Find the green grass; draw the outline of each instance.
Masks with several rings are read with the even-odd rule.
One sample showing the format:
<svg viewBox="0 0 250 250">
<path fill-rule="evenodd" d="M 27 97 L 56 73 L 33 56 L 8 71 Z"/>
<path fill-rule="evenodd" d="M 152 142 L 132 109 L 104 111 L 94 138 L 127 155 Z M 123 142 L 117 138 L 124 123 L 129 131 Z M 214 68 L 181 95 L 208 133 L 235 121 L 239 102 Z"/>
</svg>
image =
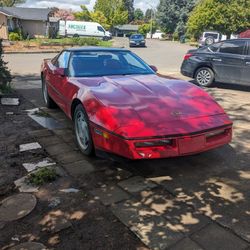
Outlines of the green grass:
<svg viewBox="0 0 250 250">
<path fill-rule="evenodd" d="M 27 182 L 30 184 L 37 186 L 43 185 L 43 184 L 51 182 L 55 180 L 56 180 L 57 176 L 58 176 L 55 169 L 45 167 L 39 170 L 34 173 L 30 174 L 27 179 Z"/>
<path fill-rule="evenodd" d="M 40 39 L 32 39 L 28 41 L 24 41 L 24 43 L 27 43 L 27 45 L 34 42 L 38 44 L 40 46 L 96 46 L 111 47 L 112 45 L 112 41 L 103 41 L 97 38 L 89 37 L 78 37 L 76 38 L 67 38 L 47 39 L 48 38 Z"/>
</svg>

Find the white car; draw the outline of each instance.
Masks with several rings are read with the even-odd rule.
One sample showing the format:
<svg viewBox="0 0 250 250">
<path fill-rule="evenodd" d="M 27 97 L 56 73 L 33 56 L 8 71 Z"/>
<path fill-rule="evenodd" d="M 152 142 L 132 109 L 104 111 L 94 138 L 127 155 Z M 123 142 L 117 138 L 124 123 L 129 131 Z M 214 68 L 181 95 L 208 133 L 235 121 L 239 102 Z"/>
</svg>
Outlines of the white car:
<svg viewBox="0 0 250 250">
<path fill-rule="evenodd" d="M 65 37 L 78 37 L 82 36 L 93 37 L 101 38 L 104 40 L 108 40 L 112 38 L 111 33 L 105 30 L 99 23 L 93 22 L 73 21 L 66 21 L 60 20 L 59 23 L 59 35 Z"/>
<path fill-rule="evenodd" d="M 155 30 L 157 31 L 153 34 L 152 33 L 152 38 L 155 39 L 162 39 L 164 35 L 164 33 L 159 30 Z M 146 38 L 151 38 L 151 33 L 147 33 Z"/>
</svg>

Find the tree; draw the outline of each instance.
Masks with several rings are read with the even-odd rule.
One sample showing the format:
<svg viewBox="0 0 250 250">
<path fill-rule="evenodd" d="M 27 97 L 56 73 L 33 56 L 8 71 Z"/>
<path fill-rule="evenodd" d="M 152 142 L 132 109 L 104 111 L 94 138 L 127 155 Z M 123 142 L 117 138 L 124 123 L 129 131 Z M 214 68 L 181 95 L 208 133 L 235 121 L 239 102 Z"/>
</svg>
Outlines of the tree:
<svg viewBox="0 0 250 250">
<path fill-rule="evenodd" d="M 73 12 L 70 10 L 60 9 L 54 8 L 53 12 L 53 16 L 56 17 L 60 18 L 62 20 L 75 20 L 75 18 Z"/>
<path fill-rule="evenodd" d="M 144 36 L 151 31 L 151 23 L 145 23 L 139 26 L 139 33 L 143 34 Z M 157 25 L 155 21 L 153 21 L 152 24 L 152 34 L 155 33 L 156 29 L 157 29 Z"/>
<path fill-rule="evenodd" d="M 15 4 L 20 4 L 25 2 L 25 0 L 0 0 L 0 7 L 11 7 L 17 5 Z"/>
<path fill-rule="evenodd" d="M 215 30 L 219 31 L 224 34 L 229 38 L 232 33 L 238 33 L 250 27 L 250 1 L 242 0 L 202 0 L 196 7 L 191 14 L 188 21 L 187 26 L 187 33 L 197 38 L 204 30 Z"/>
<path fill-rule="evenodd" d="M 90 15 L 92 21 L 95 22 L 99 23 L 106 29 L 104 30 L 109 30 L 110 28 L 109 23 L 108 25 L 108 21 L 107 19 L 101 11 L 94 11 L 96 12 L 91 12 Z"/>
<path fill-rule="evenodd" d="M 128 12 L 125 8 L 125 6 L 123 0 L 97 0 L 94 7 L 94 10 L 102 12 L 107 19 L 110 26 L 113 27 L 116 25 L 124 24 L 128 22 Z"/>
<path fill-rule="evenodd" d="M 91 21 L 91 18 L 90 13 L 88 9 L 85 5 L 82 5 L 80 6 L 82 10 L 79 12 L 75 12 L 74 15 L 75 19 L 79 21 Z"/>
<path fill-rule="evenodd" d="M 7 67 L 7 63 L 3 61 L 3 54 L 2 41 L 0 38 L 0 89 L 2 90 L 6 90 L 6 87 L 7 89 L 12 79 L 10 72 Z"/>
<path fill-rule="evenodd" d="M 186 23 L 188 19 L 189 13 L 192 11 L 196 4 L 197 0 L 160 0 L 160 2 L 158 8 L 157 18 L 159 25 L 163 31 L 164 30 L 167 33 L 172 33 L 176 32 L 179 36 L 184 34 L 185 32 L 186 27 Z"/>
<path fill-rule="evenodd" d="M 126 11 L 128 11 L 128 22 L 130 22 L 134 20 L 134 0 L 123 0 L 124 2 L 124 6 Z"/>
<path fill-rule="evenodd" d="M 143 11 L 139 8 L 137 8 L 134 12 L 134 20 L 143 20 L 144 19 L 144 15 Z"/>
<path fill-rule="evenodd" d="M 147 9 L 145 13 L 144 19 L 146 23 L 147 22 L 151 20 L 151 19 L 154 15 L 153 10 L 151 9 Z"/>
</svg>

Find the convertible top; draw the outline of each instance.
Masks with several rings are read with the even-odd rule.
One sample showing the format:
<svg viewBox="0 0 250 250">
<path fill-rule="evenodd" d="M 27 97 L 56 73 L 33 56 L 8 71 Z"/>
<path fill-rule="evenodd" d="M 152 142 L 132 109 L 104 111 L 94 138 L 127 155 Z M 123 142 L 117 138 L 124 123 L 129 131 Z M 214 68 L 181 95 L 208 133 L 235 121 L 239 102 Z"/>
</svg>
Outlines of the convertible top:
<svg viewBox="0 0 250 250">
<path fill-rule="evenodd" d="M 63 51 L 67 51 L 73 52 L 90 51 L 104 51 L 115 52 L 124 51 L 129 52 L 129 50 L 128 49 L 120 48 L 112 48 L 106 47 L 90 46 L 86 46 L 84 47 L 78 47 L 68 48 Z"/>
</svg>

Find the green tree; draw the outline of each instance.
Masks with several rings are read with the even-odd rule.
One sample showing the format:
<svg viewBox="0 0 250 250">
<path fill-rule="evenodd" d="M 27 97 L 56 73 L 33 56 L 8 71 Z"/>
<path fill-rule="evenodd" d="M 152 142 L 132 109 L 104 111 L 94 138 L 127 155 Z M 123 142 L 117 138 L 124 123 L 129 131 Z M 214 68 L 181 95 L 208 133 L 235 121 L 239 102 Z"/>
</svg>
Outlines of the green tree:
<svg viewBox="0 0 250 250">
<path fill-rule="evenodd" d="M 108 21 L 107 19 L 101 11 L 93 11 L 95 12 L 91 12 L 90 15 L 92 21 L 95 22 L 99 23 L 107 30 L 111 29 L 110 28 L 110 24 L 109 26 Z"/>
<path fill-rule="evenodd" d="M 91 21 L 91 18 L 90 13 L 88 9 L 85 5 L 82 5 L 80 6 L 82 10 L 78 12 L 75 12 L 74 14 L 75 20 L 82 21 Z"/>
<path fill-rule="evenodd" d="M 124 2 L 124 6 L 126 11 L 128 11 L 128 22 L 130 22 L 134 20 L 134 0 L 123 0 Z"/>
<path fill-rule="evenodd" d="M 9 85 L 12 79 L 10 72 L 7 67 L 7 63 L 3 61 L 3 52 L 2 41 L 0 38 L 0 89 L 4 91 L 5 90 L 9 87 Z"/>
<path fill-rule="evenodd" d="M 107 19 L 110 26 L 113 27 L 116 25 L 124 24 L 128 22 L 128 12 L 125 8 L 125 6 L 123 0 L 97 0 L 94 7 L 94 10 L 102 12 Z"/>
<path fill-rule="evenodd" d="M 175 32 L 181 35 L 185 33 L 186 25 L 186 23 L 188 19 L 189 14 L 193 9 L 196 4 L 197 0 L 160 0 L 160 2 L 158 6 L 157 18 L 159 25 L 163 31 L 164 30 L 167 33 L 173 33 Z"/>
<path fill-rule="evenodd" d="M 139 26 L 139 33 L 143 34 L 144 36 L 151 31 L 151 23 L 145 23 Z M 155 33 L 156 29 L 157 29 L 157 25 L 155 21 L 153 21 L 152 24 L 152 34 Z"/>
<path fill-rule="evenodd" d="M 145 13 L 144 19 L 146 23 L 147 22 L 151 20 L 151 19 L 154 15 L 153 10 L 151 9 L 147 9 Z"/>
<path fill-rule="evenodd" d="M 187 33 L 197 38 L 204 30 L 215 30 L 219 31 L 224 34 L 229 38 L 232 33 L 237 33 L 242 31 L 250 27 L 250 0 L 202 0 L 196 7 L 191 14 L 188 21 L 187 26 Z"/>
<path fill-rule="evenodd" d="M 0 7 L 11 7 L 17 5 L 15 4 L 20 4 L 25 2 L 25 0 L 0 0 Z"/>
<path fill-rule="evenodd" d="M 134 15 L 134 20 L 143 20 L 144 19 L 144 15 L 143 11 L 139 8 L 137 8 L 136 10 L 135 8 Z"/>
</svg>

